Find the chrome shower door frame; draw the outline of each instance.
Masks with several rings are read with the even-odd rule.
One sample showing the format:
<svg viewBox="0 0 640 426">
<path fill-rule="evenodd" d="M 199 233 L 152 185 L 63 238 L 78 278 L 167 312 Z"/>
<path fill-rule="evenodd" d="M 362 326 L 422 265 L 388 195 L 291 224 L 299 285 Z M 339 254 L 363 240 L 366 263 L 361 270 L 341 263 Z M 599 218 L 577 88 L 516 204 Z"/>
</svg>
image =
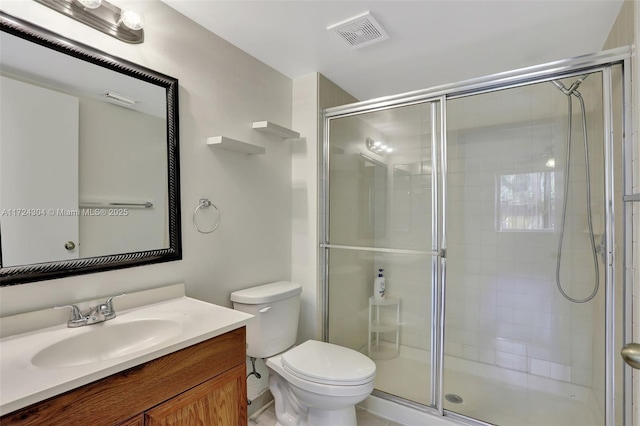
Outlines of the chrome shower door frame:
<svg viewBox="0 0 640 426">
<path fill-rule="evenodd" d="M 331 245 L 329 237 L 329 133 L 331 120 L 378 111 L 431 102 L 432 132 L 432 245 L 431 252 L 420 252 L 432 256 L 431 296 L 432 300 L 431 363 L 431 405 L 427 406 L 383 393 L 374 391 L 379 397 L 436 415 L 445 416 L 471 424 L 484 425 L 489 424 L 444 409 L 443 389 L 445 301 L 446 297 L 447 139 L 446 106 L 447 100 L 481 94 L 595 72 L 602 71 L 604 123 L 605 165 L 605 228 L 606 232 L 605 249 L 607 256 L 605 276 L 605 347 L 605 426 L 630 425 L 632 400 L 631 369 L 625 366 L 622 386 L 624 390 L 623 419 L 616 418 L 615 399 L 615 364 L 619 349 L 615 337 L 617 327 L 615 323 L 615 265 L 614 234 L 615 226 L 614 203 L 614 170 L 611 66 L 621 65 L 623 74 L 623 139 L 624 157 L 623 194 L 629 194 L 631 186 L 631 161 L 630 72 L 631 47 L 623 47 L 594 54 L 553 62 L 426 89 L 327 109 L 323 111 L 323 127 L 320 174 L 319 255 L 323 301 L 322 308 L 324 341 L 328 340 L 328 262 L 329 250 L 333 248 L 367 249 L 377 251 L 390 249 L 359 248 Z M 623 275 L 625 304 L 623 330 L 625 341 L 630 341 L 632 321 L 631 306 L 632 276 L 627 270 Z M 624 209 L 624 265 L 631 263 L 631 238 L 627 235 L 631 225 L 631 210 L 627 204 Z M 436 138 L 436 127 L 437 105 L 440 110 L 440 137 Z M 409 252 L 406 250 L 391 250 L 391 252 Z"/>
</svg>

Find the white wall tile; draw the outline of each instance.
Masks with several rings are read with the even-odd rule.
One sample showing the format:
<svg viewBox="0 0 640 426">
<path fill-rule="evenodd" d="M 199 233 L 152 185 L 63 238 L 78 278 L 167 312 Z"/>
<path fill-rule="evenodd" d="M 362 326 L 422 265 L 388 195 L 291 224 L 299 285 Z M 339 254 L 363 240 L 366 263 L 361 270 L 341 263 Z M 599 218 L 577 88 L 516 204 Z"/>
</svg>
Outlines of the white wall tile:
<svg viewBox="0 0 640 426">
<path fill-rule="evenodd" d="M 478 353 L 478 361 L 484 363 L 488 364 L 493 365 L 496 363 L 496 353 L 494 349 L 479 348 Z"/>
<path fill-rule="evenodd" d="M 546 377 L 550 377 L 551 371 L 551 364 L 547 361 L 539 360 L 531 357 L 530 362 L 530 368 L 529 372 L 532 374 L 541 376 Z"/>
<path fill-rule="evenodd" d="M 465 359 L 474 360 L 478 360 L 478 348 L 475 346 L 467 345 L 463 345 L 462 350 L 462 355 Z"/>
</svg>

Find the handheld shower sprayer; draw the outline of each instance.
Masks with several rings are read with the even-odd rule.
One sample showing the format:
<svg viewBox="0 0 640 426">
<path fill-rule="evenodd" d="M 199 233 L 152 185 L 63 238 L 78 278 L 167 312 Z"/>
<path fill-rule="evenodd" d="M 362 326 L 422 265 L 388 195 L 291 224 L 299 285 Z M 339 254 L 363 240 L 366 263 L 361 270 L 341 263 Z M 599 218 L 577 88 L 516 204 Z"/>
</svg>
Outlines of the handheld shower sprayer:
<svg viewBox="0 0 640 426">
<path fill-rule="evenodd" d="M 566 95 L 568 100 L 567 111 L 568 120 L 567 125 L 566 160 L 564 186 L 564 192 L 558 248 L 556 260 L 556 284 L 559 291 L 566 299 L 574 303 L 584 303 L 593 299 L 597 294 L 599 287 L 599 280 L 598 249 L 595 243 L 595 237 L 591 204 L 591 194 L 589 148 L 587 133 L 586 110 L 583 98 L 577 89 L 583 81 L 587 78 L 588 74 L 584 74 L 577 79 L 568 89 L 560 81 L 554 80 L 550 81 Z M 589 238 L 591 245 L 594 269 L 595 281 L 592 293 L 586 297 L 581 299 L 570 297 L 563 288 L 560 276 L 560 271 L 567 212 L 567 196 L 569 189 L 569 178 L 571 163 L 572 125 L 572 100 L 571 95 L 574 95 L 579 101 L 581 109 L 582 124 L 585 158 L 584 157 L 585 170 L 587 210 L 587 219 Z"/>
</svg>

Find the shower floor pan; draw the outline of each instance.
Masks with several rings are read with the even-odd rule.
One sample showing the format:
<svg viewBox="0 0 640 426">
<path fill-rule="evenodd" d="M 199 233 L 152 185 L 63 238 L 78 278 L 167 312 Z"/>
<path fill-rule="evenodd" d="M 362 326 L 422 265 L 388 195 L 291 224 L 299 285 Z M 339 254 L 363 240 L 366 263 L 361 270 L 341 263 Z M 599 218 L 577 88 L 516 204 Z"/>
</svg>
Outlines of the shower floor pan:
<svg viewBox="0 0 640 426">
<path fill-rule="evenodd" d="M 453 396 L 449 398 L 452 402 L 445 400 L 444 409 L 502 426 L 565 426 L 570 425 L 593 426 L 601 426 L 605 423 L 602 415 L 593 411 L 596 404 L 595 396 L 591 390 L 584 387 L 524 373 L 447 356 L 445 375 L 444 393 Z M 423 404 L 428 405 L 430 397 L 429 383 L 430 377 L 430 364 L 421 360 L 430 358 L 429 352 L 401 347 L 400 356 L 393 359 L 376 361 L 377 368 L 375 388 L 381 391 Z"/>
</svg>

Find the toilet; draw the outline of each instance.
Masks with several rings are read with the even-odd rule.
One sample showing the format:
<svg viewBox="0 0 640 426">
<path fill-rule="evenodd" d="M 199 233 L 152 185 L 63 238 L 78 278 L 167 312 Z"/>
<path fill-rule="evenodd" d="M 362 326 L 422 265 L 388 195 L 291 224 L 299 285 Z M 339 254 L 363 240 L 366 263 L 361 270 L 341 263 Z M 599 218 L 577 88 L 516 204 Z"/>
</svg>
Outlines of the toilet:
<svg viewBox="0 0 640 426">
<path fill-rule="evenodd" d="M 354 350 L 325 342 L 310 340 L 294 347 L 298 327 L 301 287 L 298 283 L 280 281 L 233 292 L 231 298 L 234 309 L 249 313 L 255 316 L 246 326 L 247 355 L 256 358 L 266 358 L 266 364 L 269 370 L 269 387 L 275 401 L 275 408 L 278 426 L 356 426 L 355 405 L 364 400 L 373 391 L 376 367 L 373 361 L 366 356 Z"/>
</svg>

